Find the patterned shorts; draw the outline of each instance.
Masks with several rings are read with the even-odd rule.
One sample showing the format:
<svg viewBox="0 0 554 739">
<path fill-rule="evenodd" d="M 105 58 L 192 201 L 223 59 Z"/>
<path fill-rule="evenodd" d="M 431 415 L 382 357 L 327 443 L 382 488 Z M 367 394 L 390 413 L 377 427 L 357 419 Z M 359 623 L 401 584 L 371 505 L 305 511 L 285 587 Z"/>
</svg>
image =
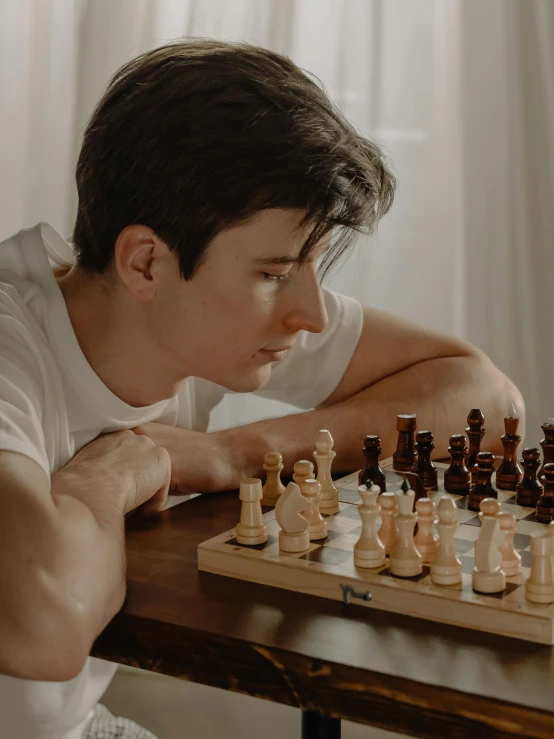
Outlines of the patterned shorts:
<svg viewBox="0 0 554 739">
<path fill-rule="evenodd" d="M 157 739 L 152 733 L 126 718 L 113 716 L 107 708 L 101 704 L 97 704 L 92 717 L 85 729 L 82 739 Z"/>
</svg>

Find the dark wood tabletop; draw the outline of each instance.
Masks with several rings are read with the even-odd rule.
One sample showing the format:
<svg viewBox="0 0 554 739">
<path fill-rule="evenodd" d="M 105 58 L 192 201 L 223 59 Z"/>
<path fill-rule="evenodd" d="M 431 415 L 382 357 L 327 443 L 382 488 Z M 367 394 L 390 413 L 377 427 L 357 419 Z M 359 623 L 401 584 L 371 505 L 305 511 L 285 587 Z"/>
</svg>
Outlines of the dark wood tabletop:
<svg viewBox="0 0 554 739">
<path fill-rule="evenodd" d="M 420 737 L 443 739 L 494 737 L 533 737 L 551 739 L 554 735 L 554 647 L 462 629 L 209 574 L 197 571 L 197 544 L 235 526 L 240 514 L 237 494 L 225 493 L 197 497 L 149 519 L 134 517 L 127 522 L 128 594 L 124 607 L 97 640 L 92 654 L 109 660 L 322 713 Z"/>
</svg>

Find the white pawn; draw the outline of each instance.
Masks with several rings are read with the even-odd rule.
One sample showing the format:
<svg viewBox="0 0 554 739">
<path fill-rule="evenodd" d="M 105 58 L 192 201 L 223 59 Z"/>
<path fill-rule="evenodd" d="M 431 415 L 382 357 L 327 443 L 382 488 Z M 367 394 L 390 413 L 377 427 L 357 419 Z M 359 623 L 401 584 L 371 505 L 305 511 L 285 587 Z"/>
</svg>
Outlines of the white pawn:
<svg viewBox="0 0 554 739">
<path fill-rule="evenodd" d="M 354 566 L 362 568 L 376 568 L 381 567 L 385 564 L 386 558 L 385 547 L 377 532 L 377 520 L 381 507 L 376 501 L 381 491 L 379 485 L 373 485 L 368 489 L 366 485 L 362 485 L 357 488 L 363 502 L 357 505 L 362 522 L 362 532 L 357 542 L 354 546 Z"/>
<path fill-rule="evenodd" d="M 325 520 L 321 515 L 319 509 L 319 502 L 321 494 L 321 484 L 314 479 L 306 479 L 300 485 L 300 490 L 302 494 L 311 504 L 309 509 L 305 514 L 308 521 L 308 528 L 309 538 L 311 541 L 324 539 L 327 535 L 327 524 Z M 309 463 L 312 467 L 313 472 L 313 465 Z"/>
<path fill-rule="evenodd" d="M 389 556 L 396 544 L 397 538 L 397 527 L 395 517 L 397 506 L 396 496 L 394 492 L 385 492 L 380 495 L 378 501 L 381 507 L 381 526 L 379 530 L 379 536 L 385 547 L 385 553 Z"/>
<path fill-rule="evenodd" d="M 546 534 L 533 534 L 531 540 L 531 568 L 530 575 L 525 584 L 525 596 L 528 601 L 538 604 L 548 604 L 554 602 L 554 575 L 553 562 L 554 540 L 551 534 L 552 530 L 549 523 L 549 528 Z"/>
<path fill-rule="evenodd" d="M 262 487 L 261 480 L 254 478 L 248 478 L 240 482 L 239 498 L 242 502 L 240 520 L 236 527 L 236 540 L 239 544 L 249 546 L 261 544 L 267 542 L 268 538 L 266 526 L 263 522 L 261 505 L 262 493 Z"/>
<path fill-rule="evenodd" d="M 475 565 L 472 572 L 472 587 L 476 592 L 487 593 L 501 592 L 505 589 L 506 583 L 505 572 L 501 569 L 502 561 L 502 555 L 500 549 L 503 537 L 500 531 L 500 524 L 497 516 L 500 509 L 500 502 L 494 498 L 484 498 L 480 504 L 481 529 L 475 545 Z"/>
<path fill-rule="evenodd" d="M 308 460 L 299 460 L 294 465 L 292 478 L 295 483 L 301 488 L 303 482 L 308 479 L 314 479 L 314 464 Z"/>
<path fill-rule="evenodd" d="M 453 499 L 447 495 L 442 495 L 437 508 L 438 520 L 436 524 L 439 534 L 439 547 L 435 555 L 430 571 L 431 580 L 434 584 L 443 586 L 460 584 L 462 580 L 462 563 L 456 554 L 454 541 L 458 522 L 458 512 Z"/>
<path fill-rule="evenodd" d="M 317 463 L 317 479 L 321 486 L 320 510 L 325 513 L 330 514 L 334 513 L 338 511 L 338 491 L 333 482 L 331 472 L 331 466 L 336 454 L 333 450 L 334 441 L 330 432 L 324 429 L 319 431 L 315 441 L 316 450 L 314 451 L 313 455 Z"/>
<path fill-rule="evenodd" d="M 421 498 L 415 502 L 415 507 L 417 515 L 418 529 L 414 542 L 423 559 L 423 564 L 431 564 L 439 547 L 439 539 L 434 533 L 433 528 L 436 513 L 434 501 L 429 498 Z"/>
<path fill-rule="evenodd" d="M 514 538 L 516 531 L 516 518 L 514 514 L 506 511 L 500 511 L 497 516 L 499 523 L 500 530 L 503 532 L 504 538 L 503 542 L 500 547 L 500 551 L 502 558 L 501 568 L 507 577 L 514 576 L 521 573 L 522 567 L 521 557 L 514 547 Z"/>
<path fill-rule="evenodd" d="M 396 545 L 390 556 L 390 571 L 392 575 L 400 577 L 413 577 L 422 573 L 422 557 L 414 543 L 414 531 L 417 515 L 413 510 L 416 493 L 405 485 L 403 490 L 395 491 L 398 507 L 396 518 L 398 537 Z"/>
<path fill-rule="evenodd" d="M 275 509 L 275 517 L 281 529 L 279 533 L 279 546 L 281 551 L 295 553 L 308 550 L 310 543 L 307 519 L 300 513 L 309 510 L 311 503 L 301 495 L 299 487 L 294 482 L 290 482 L 276 504 Z"/>
<path fill-rule="evenodd" d="M 280 474 L 284 466 L 282 462 L 282 455 L 275 452 L 270 452 L 265 455 L 263 469 L 267 472 L 266 482 L 262 489 L 263 495 L 261 502 L 262 505 L 271 506 L 275 506 L 276 502 L 286 488 L 281 481 Z"/>
</svg>

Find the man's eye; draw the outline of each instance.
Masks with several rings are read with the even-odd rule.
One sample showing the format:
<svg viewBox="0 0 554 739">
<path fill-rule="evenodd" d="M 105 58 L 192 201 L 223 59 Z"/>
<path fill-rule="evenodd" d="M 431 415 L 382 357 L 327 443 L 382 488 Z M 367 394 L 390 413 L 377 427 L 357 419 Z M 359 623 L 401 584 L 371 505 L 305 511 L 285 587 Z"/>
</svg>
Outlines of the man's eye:
<svg viewBox="0 0 554 739">
<path fill-rule="evenodd" d="M 263 271 L 262 275 L 265 280 L 269 282 L 273 282 L 279 284 L 286 284 L 290 278 L 290 272 L 280 275 L 276 275 L 264 272 Z"/>
</svg>

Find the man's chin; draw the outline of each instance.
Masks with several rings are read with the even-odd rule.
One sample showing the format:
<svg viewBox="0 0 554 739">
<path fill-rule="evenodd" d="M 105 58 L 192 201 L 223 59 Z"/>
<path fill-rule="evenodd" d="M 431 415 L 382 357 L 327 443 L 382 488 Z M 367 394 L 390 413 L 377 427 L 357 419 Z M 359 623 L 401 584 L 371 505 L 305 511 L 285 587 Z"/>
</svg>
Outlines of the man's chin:
<svg viewBox="0 0 554 739">
<path fill-rule="evenodd" d="M 227 382 L 223 383 L 226 388 L 237 393 L 243 393 L 254 392 L 265 386 L 271 377 L 271 364 L 252 372 L 247 372 L 232 378 L 226 378 Z"/>
</svg>

